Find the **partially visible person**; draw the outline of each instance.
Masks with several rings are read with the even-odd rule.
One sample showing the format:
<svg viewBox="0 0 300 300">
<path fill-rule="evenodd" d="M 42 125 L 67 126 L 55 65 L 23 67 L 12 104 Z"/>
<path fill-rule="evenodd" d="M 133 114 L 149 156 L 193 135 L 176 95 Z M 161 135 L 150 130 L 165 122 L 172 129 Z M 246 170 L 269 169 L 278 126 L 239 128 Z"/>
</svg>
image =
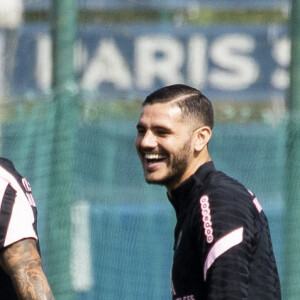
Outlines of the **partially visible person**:
<svg viewBox="0 0 300 300">
<path fill-rule="evenodd" d="M 141 113 L 137 125 L 136 149 L 142 163 L 145 179 L 149 184 L 165 185 L 171 203 L 175 208 L 177 223 L 175 230 L 174 253 L 172 272 L 172 296 L 174 300 L 194 300 L 221 299 L 277 300 L 281 299 L 280 283 L 272 246 L 267 219 L 258 200 L 252 192 L 245 188 L 242 184 L 216 169 L 211 159 L 208 147 L 214 124 L 214 114 L 211 102 L 197 89 L 179 84 L 164 87 L 150 94 L 143 103 Z"/>
<path fill-rule="evenodd" d="M 37 211 L 34 199 L 31 192 L 31 188 L 27 180 L 19 174 L 10 160 L 4 158 L 0 158 L 0 300 L 7 300 L 22 299 L 31 300 L 53 300 L 54 297 L 43 269 L 40 254 L 37 229 Z"/>
</svg>

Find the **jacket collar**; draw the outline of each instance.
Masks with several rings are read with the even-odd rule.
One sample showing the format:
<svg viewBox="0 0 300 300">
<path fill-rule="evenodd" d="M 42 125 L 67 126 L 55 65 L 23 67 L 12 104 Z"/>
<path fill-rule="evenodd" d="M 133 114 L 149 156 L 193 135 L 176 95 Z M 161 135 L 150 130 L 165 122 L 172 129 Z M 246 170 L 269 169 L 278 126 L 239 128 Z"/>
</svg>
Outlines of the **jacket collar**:
<svg viewBox="0 0 300 300">
<path fill-rule="evenodd" d="M 171 191 L 171 195 L 168 195 L 169 200 L 173 206 L 175 210 L 177 215 L 181 211 L 186 209 L 189 204 L 191 200 L 198 196 L 197 193 L 198 189 L 202 187 L 208 176 L 208 175 L 216 170 L 212 161 L 206 163 L 199 167 L 197 171 L 190 177 L 182 183 L 175 189 Z M 197 189 L 194 188 L 197 187 Z"/>
</svg>

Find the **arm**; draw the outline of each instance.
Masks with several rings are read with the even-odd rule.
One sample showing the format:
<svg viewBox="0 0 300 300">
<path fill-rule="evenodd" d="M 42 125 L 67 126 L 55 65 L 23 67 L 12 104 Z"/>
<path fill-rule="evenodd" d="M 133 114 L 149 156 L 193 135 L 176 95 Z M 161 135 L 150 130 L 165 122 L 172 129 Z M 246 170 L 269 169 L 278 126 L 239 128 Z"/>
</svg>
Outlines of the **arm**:
<svg viewBox="0 0 300 300">
<path fill-rule="evenodd" d="M 247 244 L 244 239 L 243 227 L 234 230 L 218 240 L 210 250 L 206 259 L 204 267 L 205 275 L 206 275 L 207 293 L 208 299 L 229 299 L 238 298 L 249 299 L 249 285 L 250 267 L 252 256 Z"/>
<path fill-rule="evenodd" d="M 24 239 L 4 248 L 0 254 L 0 265 L 10 277 L 12 281 L 19 299 L 54 300 L 54 296 L 53 295 L 47 279 L 42 268 L 42 262 L 39 254 L 37 250 L 35 241 L 32 239 Z"/>
<path fill-rule="evenodd" d="M 200 208 L 201 214 L 199 217 L 199 210 L 195 223 L 194 231 L 197 233 L 198 251 L 201 259 L 201 267 L 203 274 L 204 283 L 206 287 L 206 295 L 207 299 L 226 299 L 241 298 L 245 299 L 254 298 L 249 296 L 249 285 L 251 265 L 253 261 L 258 239 L 257 230 L 253 216 L 255 212 L 251 202 L 243 199 L 246 197 L 239 197 L 240 201 L 235 200 L 234 195 L 226 198 L 230 200 L 223 200 L 223 195 L 218 195 L 202 196 Z"/>
</svg>

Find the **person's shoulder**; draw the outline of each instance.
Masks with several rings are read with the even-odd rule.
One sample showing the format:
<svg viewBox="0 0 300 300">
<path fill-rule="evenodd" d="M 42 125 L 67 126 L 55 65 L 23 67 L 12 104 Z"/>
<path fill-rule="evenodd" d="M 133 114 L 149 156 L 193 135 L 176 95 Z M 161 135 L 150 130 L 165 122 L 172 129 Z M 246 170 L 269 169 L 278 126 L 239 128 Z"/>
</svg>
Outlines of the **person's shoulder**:
<svg viewBox="0 0 300 300">
<path fill-rule="evenodd" d="M 18 181 L 22 180 L 23 177 L 18 171 L 15 167 L 14 163 L 10 160 L 6 158 L 2 157 L 0 157 L 0 173 L 1 177 L 9 182 L 11 182 L 12 178 L 14 178 L 18 180 Z"/>
<path fill-rule="evenodd" d="M 258 217 L 258 212 L 253 201 L 255 197 L 246 187 L 237 180 L 220 171 L 216 171 L 209 177 L 204 189 L 202 190 L 198 199 L 198 204 L 199 208 L 194 212 L 194 220 L 202 220 L 208 217 L 214 231 L 217 236 L 221 236 L 225 233 L 240 227 L 251 229 L 255 228 L 255 224 Z M 200 221 L 192 223 L 197 225 Z"/>
<path fill-rule="evenodd" d="M 0 157 L 0 166 L 4 167 L 6 169 L 10 170 L 15 171 L 15 167 L 12 161 L 6 158 L 2 157 Z"/>
<path fill-rule="evenodd" d="M 254 196 L 242 183 L 235 179 L 220 171 L 215 171 L 209 179 L 206 189 L 205 194 L 209 199 L 211 207 L 215 207 L 219 212 L 223 207 L 224 212 L 228 212 L 234 211 L 236 214 L 239 210 L 241 214 L 248 213 L 252 213 L 254 207 L 253 202 Z"/>
<path fill-rule="evenodd" d="M 240 194 L 244 194 L 251 199 L 251 195 L 246 187 L 239 181 L 229 176 L 223 172 L 219 171 L 216 171 L 210 176 L 207 187 L 209 190 L 217 195 L 224 196 L 224 195 L 233 196 L 237 193 Z"/>
</svg>

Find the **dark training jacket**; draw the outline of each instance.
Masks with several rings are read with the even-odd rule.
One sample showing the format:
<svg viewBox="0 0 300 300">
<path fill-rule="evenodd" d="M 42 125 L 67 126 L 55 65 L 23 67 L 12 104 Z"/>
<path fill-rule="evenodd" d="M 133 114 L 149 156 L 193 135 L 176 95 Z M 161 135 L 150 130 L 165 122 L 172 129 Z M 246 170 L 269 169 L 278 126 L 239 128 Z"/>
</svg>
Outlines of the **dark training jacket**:
<svg viewBox="0 0 300 300">
<path fill-rule="evenodd" d="M 172 272 L 172 289 L 173 299 L 181 300 L 222 299 L 235 300 L 239 299 L 262 300 L 276 300 L 281 299 L 280 284 L 277 268 L 273 252 L 268 223 L 267 219 L 255 195 L 238 182 L 215 169 L 213 162 L 208 162 L 200 167 L 196 173 L 171 192 L 169 199 L 175 209 L 177 217 L 177 224 L 175 230 L 174 254 Z"/>
</svg>

